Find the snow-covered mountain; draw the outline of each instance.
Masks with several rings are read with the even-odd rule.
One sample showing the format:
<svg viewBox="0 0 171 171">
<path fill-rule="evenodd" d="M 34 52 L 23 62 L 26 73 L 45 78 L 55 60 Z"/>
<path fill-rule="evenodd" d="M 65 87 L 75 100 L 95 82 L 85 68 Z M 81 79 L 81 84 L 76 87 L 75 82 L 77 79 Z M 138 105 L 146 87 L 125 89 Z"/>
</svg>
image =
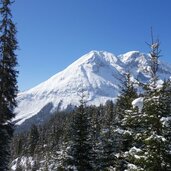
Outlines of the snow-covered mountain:
<svg viewBox="0 0 171 171">
<path fill-rule="evenodd" d="M 92 51 L 87 54 L 83 56 L 69 66 L 64 70 L 58 73 L 50 78 L 46 81 L 31 89 L 27 91 L 19 93 L 17 98 L 18 106 L 15 111 L 17 115 L 14 120 L 17 125 L 26 125 L 34 122 L 35 123 L 40 122 L 49 117 L 49 113 L 52 113 L 57 110 L 61 110 L 69 108 L 71 106 L 79 105 L 79 102 L 82 90 L 83 90 L 86 97 L 87 105 L 97 105 L 104 104 L 108 100 L 115 100 L 118 94 L 119 86 L 119 81 L 124 73 L 129 71 L 133 76 L 133 78 L 137 78 L 141 80 L 146 81 L 149 77 L 148 71 L 149 62 L 150 58 L 148 54 L 144 54 L 137 51 L 132 51 L 122 55 L 116 56 L 111 53 L 103 51 Z M 162 78 L 169 78 L 171 75 L 171 66 L 161 63 L 159 70 L 159 76 Z"/>
</svg>

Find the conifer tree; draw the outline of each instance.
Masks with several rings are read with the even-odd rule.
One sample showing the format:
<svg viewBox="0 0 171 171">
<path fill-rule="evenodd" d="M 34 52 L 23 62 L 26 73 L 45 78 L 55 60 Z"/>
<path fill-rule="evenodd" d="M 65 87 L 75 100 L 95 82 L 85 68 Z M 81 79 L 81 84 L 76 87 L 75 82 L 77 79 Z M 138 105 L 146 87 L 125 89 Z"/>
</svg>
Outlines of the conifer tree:
<svg viewBox="0 0 171 171">
<path fill-rule="evenodd" d="M 93 170 L 98 170 L 99 162 L 99 141 L 100 131 L 101 127 L 100 122 L 99 112 L 96 107 L 89 107 L 87 111 L 90 115 L 91 119 L 91 128 L 90 132 L 91 136 L 92 152 L 91 154 L 92 160 L 92 164 Z"/>
<path fill-rule="evenodd" d="M 132 108 L 132 101 L 136 98 L 138 97 L 137 90 L 135 88 L 135 84 L 131 79 L 131 75 L 129 72 L 124 74 L 123 81 L 121 82 L 120 89 L 120 95 L 118 97 L 116 104 L 116 112 L 118 116 L 118 122 L 117 124 L 118 128 L 122 130 L 122 136 L 120 144 L 121 145 L 120 148 L 122 152 L 127 151 L 127 150 L 132 142 L 131 142 L 132 140 L 131 135 L 130 137 L 127 131 L 125 135 L 125 131 L 128 129 L 124 123 L 123 125 L 123 119 L 124 119 L 127 112 L 128 111 Z"/>
<path fill-rule="evenodd" d="M 68 163 L 68 170 L 75 170 L 72 168 L 76 168 L 79 171 L 88 171 L 92 170 L 92 148 L 90 130 L 90 120 L 89 116 L 85 110 L 85 105 L 84 98 L 82 95 L 82 98 L 80 102 L 80 105 L 76 111 L 74 115 L 73 120 L 71 126 L 71 135 L 70 146 L 68 152 L 68 156 L 70 156 Z"/>
<path fill-rule="evenodd" d="M 15 98 L 17 94 L 17 82 L 16 78 L 18 73 L 15 68 L 17 64 L 17 61 L 15 51 L 17 48 L 17 41 L 15 36 L 16 34 L 16 30 L 15 26 L 12 21 L 12 16 L 11 12 L 10 7 L 12 3 L 10 0 L 1 0 L 0 3 L 1 7 L 0 8 L 1 21 L 0 22 L 0 170 L 4 170 L 2 171 L 8 170 L 8 164 L 10 153 L 9 149 L 10 151 L 9 145 L 13 132 L 13 126 L 11 122 L 11 120 L 15 115 L 13 111 L 16 106 L 16 102 Z"/>
<path fill-rule="evenodd" d="M 32 125 L 29 135 L 29 141 L 28 139 L 29 143 L 28 141 L 29 145 L 28 149 L 29 147 L 29 153 L 32 157 L 34 154 L 35 150 L 38 143 L 39 138 L 39 134 L 38 129 L 36 125 Z"/>
<path fill-rule="evenodd" d="M 115 137 L 112 130 L 110 130 L 104 129 L 101 134 L 102 134 L 100 139 L 101 139 L 99 146 L 100 146 L 99 149 L 100 149 L 99 152 L 98 169 L 96 169 L 101 171 L 105 170 L 110 170 L 110 168 L 114 168 L 116 165 L 116 158 L 115 153 L 116 155 L 115 147 L 116 143 L 115 142 Z"/>
<path fill-rule="evenodd" d="M 115 121 L 116 117 L 114 108 L 114 104 L 112 101 L 108 101 L 106 104 L 105 109 L 106 113 L 104 114 L 105 116 L 105 125 L 102 126 L 101 133 L 99 136 L 99 149 L 98 153 L 99 158 L 98 163 L 98 169 L 96 170 L 110 170 L 110 168 L 114 168 L 116 164 L 116 157 L 115 155 L 118 149 L 117 148 L 117 140 L 118 140 L 116 135 L 114 131 L 115 127 Z"/>
<path fill-rule="evenodd" d="M 170 97 L 170 85 L 167 83 L 161 84 L 157 76 L 159 52 L 159 41 L 154 42 L 152 41 L 150 54 L 151 62 L 150 70 L 149 70 L 151 77 L 148 83 L 144 87 L 144 94 L 143 105 L 142 110 L 137 110 L 137 113 L 130 113 L 129 117 L 125 118 L 125 122 L 129 125 L 131 129 L 134 133 L 134 143 L 127 154 L 129 155 L 128 160 L 136 166 L 135 170 L 156 171 L 167 171 L 171 170 L 171 156 L 170 149 L 171 151 L 170 144 L 170 120 L 171 114 Z"/>
<path fill-rule="evenodd" d="M 121 122 L 124 117 L 125 113 L 125 110 L 129 110 L 132 106 L 132 102 L 137 96 L 137 89 L 136 91 L 135 86 L 132 80 L 131 79 L 131 75 L 129 72 L 124 74 L 123 79 L 121 82 L 120 89 L 120 95 L 118 97 L 116 104 L 116 111 L 118 115 L 118 118 L 121 125 L 123 123 Z"/>
<path fill-rule="evenodd" d="M 137 96 L 137 91 L 134 87 L 134 84 L 132 80 L 131 81 L 131 76 L 129 72 L 127 73 L 125 73 L 123 81 L 121 82 L 120 89 L 120 95 L 119 95 L 116 103 L 116 107 L 115 111 L 117 115 L 116 119 L 117 123 L 115 127 L 116 128 L 116 132 L 118 135 L 117 140 L 118 138 L 118 147 L 119 149 L 116 170 L 121 171 L 125 170 L 126 166 L 126 162 L 127 163 L 123 156 L 125 151 L 127 151 L 131 145 L 133 140 L 132 134 L 126 124 L 123 123 L 125 116 L 130 109 L 131 111 L 132 106 L 132 102 L 138 95 Z"/>
</svg>

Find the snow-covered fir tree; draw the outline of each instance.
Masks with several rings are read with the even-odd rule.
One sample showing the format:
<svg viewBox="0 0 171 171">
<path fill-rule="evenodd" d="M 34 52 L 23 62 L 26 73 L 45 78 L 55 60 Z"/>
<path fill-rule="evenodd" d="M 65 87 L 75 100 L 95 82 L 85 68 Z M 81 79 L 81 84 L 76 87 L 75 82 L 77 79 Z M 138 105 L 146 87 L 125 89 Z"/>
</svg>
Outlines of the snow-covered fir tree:
<svg viewBox="0 0 171 171">
<path fill-rule="evenodd" d="M 128 170 L 132 170 L 155 171 L 167 171 L 171 170 L 171 151 L 170 134 L 171 128 L 170 130 L 171 105 L 170 101 L 171 101 L 170 85 L 169 81 L 164 83 L 158 79 L 157 74 L 158 67 L 159 49 L 159 43 L 158 41 L 154 44 L 157 46 L 153 46 L 154 43 L 152 41 L 151 50 L 151 66 L 149 70 L 151 77 L 150 81 L 144 86 L 144 97 L 139 98 L 134 100 L 132 103 L 135 108 L 137 107 L 137 109 L 127 112 L 124 119 L 124 124 L 127 125 L 133 134 L 134 142 L 133 140 L 132 147 L 125 153 L 126 159 L 130 162 L 129 165 Z"/>
<path fill-rule="evenodd" d="M 115 109 L 114 103 L 112 101 L 108 101 L 106 104 L 105 109 L 105 113 L 103 114 L 105 118 L 104 119 L 104 123 L 100 131 L 100 134 L 98 138 L 98 143 L 97 147 L 98 147 L 97 153 L 98 159 L 96 165 L 96 170 L 102 171 L 105 170 L 110 170 L 115 168 L 116 162 L 116 156 L 115 156 L 118 146 L 117 142 L 117 137 L 114 131 L 115 127 L 114 123 L 115 123 L 116 116 L 115 112 L 114 108 Z"/>
<path fill-rule="evenodd" d="M 133 140 L 132 133 L 133 132 L 130 132 L 128 127 L 126 126 L 128 125 L 123 124 L 123 120 L 127 112 L 131 110 L 132 106 L 132 102 L 138 95 L 137 96 L 137 91 L 135 88 L 135 84 L 132 79 L 131 81 L 131 75 L 128 71 L 128 73 L 125 73 L 123 80 L 121 83 L 120 87 L 121 89 L 120 94 L 116 103 L 116 107 L 115 111 L 117 115 L 115 126 L 115 135 L 117 132 L 118 138 L 118 143 L 117 141 L 119 147 L 117 148 L 119 149 L 117 152 L 117 163 L 116 170 L 120 171 L 124 171 L 126 168 L 127 162 L 124 158 L 124 152 L 128 150 L 131 145 Z"/>
<path fill-rule="evenodd" d="M 17 82 L 16 78 L 18 73 L 16 70 L 17 60 L 15 52 L 16 48 L 17 50 L 16 30 L 15 26 L 12 20 L 12 16 L 10 8 L 12 1 L 10 0 L 1 0 L 0 3 L 0 36 L 0 170 L 4 171 L 8 170 L 8 165 L 10 153 L 10 149 L 9 144 L 12 137 L 13 131 L 13 126 L 11 122 L 11 120 L 15 115 L 13 110 L 16 105 L 16 101 L 15 99 L 17 95 Z"/>
<path fill-rule="evenodd" d="M 66 170 L 70 170 L 87 171 L 93 170 L 92 165 L 92 150 L 91 133 L 90 135 L 91 128 L 90 119 L 88 114 L 85 109 L 85 107 L 84 94 L 81 98 L 80 102 L 80 106 L 76 110 L 74 114 L 73 119 L 71 125 L 71 129 L 70 136 L 71 138 L 67 148 L 68 157 L 65 163 L 66 163 Z"/>
</svg>

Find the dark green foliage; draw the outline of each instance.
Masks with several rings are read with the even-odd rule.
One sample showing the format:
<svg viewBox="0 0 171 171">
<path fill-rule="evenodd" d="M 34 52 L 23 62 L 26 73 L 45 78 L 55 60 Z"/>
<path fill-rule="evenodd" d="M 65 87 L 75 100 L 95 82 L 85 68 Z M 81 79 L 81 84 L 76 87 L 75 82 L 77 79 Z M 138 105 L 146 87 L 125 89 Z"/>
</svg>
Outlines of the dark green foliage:
<svg viewBox="0 0 171 171">
<path fill-rule="evenodd" d="M 71 138 L 70 149 L 68 155 L 72 157 L 72 162 L 71 160 L 72 166 L 75 166 L 78 170 L 79 171 L 87 171 L 92 170 L 91 161 L 91 154 L 92 148 L 90 132 L 90 122 L 89 117 L 85 110 L 85 107 L 83 102 L 81 102 L 81 104 L 76 111 L 73 117 L 72 123 L 71 126 Z"/>
<path fill-rule="evenodd" d="M 143 106 L 142 110 L 138 109 L 132 109 L 126 112 L 125 118 L 123 119 L 124 123 L 131 132 L 133 136 L 133 141 L 125 154 L 126 157 L 129 162 L 134 164 L 137 168 L 137 170 L 154 171 L 167 171 L 171 170 L 171 156 L 170 135 L 171 131 L 170 127 L 171 111 L 171 93 L 170 80 L 159 86 L 157 74 L 159 53 L 159 42 L 157 41 L 150 46 L 151 50 L 151 63 L 150 74 L 151 78 L 148 83 L 144 85 L 144 89 Z"/>
<path fill-rule="evenodd" d="M 9 0 L 1 0 L 0 3 L 1 4 L 0 11 L 1 18 L 0 25 L 0 138 L 0 170 L 4 170 L 2 171 L 8 170 L 8 165 L 10 153 L 9 148 L 10 150 L 9 145 L 13 132 L 13 126 L 11 123 L 11 119 L 15 116 L 13 110 L 16 105 L 15 96 L 16 98 L 17 92 L 17 82 L 16 78 L 18 73 L 15 68 L 17 64 L 17 61 L 15 51 L 17 48 L 17 42 L 15 37 L 16 33 L 15 25 L 13 23 L 11 18 L 12 18 L 11 10 L 10 9 L 10 5 L 13 3 Z"/>
<path fill-rule="evenodd" d="M 67 120 L 65 118 L 69 119 L 68 112 L 58 112 L 48 121 L 43 126 L 39 126 L 33 125 L 30 131 L 28 132 L 23 133 L 14 135 L 11 148 L 12 151 L 13 159 L 18 157 L 21 158 L 22 156 L 27 157 L 33 157 L 33 161 L 34 160 L 38 161 L 34 167 L 38 166 L 40 161 L 43 160 L 47 162 L 47 164 L 51 162 L 48 160 L 52 160 L 52 157 L 56 158 L 57 156 L 56 152 L 58 151 L 61 143 L 65 140 L 66 134 L 66 125 L 69 125 Z M 20 164 L 19 167 L 21 167 Z"/>
<path fill-rule="evenodd" d="M 107 129 L 102 131 L 101 139 L 101 143 L 99 145 L 99 155 L 98 168 L 97 170 L 103 170 L 107 169 L 106 170 L 110 168 L 111 167 L 113 167 L 113 169 L 116 165 L 116 151 L 115 147 L 116 143 L 114 138 L 115 138 L 114 134 L 111 132 L 112 131 Z"/>
<path fill-rule="evenodd" d="M 117 122 L 115 124 L 115 128 L 119 130 L 116 138 L 114 139 L 117 139 L 118 149 L 118 156 L 116 169 L 118 170 L 122 170 L 126 169 L 126 164 L 127 162 L 123 155 L 125 151 L 127 151 L 131 146 L 133 142 L 133 136 L 134 135 L 130 134 L 129 128 L 127 124 L 125 124 L 124 119 L 128 112 L 129 111 L 132 109 L 132 101 L 136 98 L 138 97 L 137 92 L 137 91 L 134 84 L 131 80 L 131 76 L 130 73 L 126 73 L 123 78 L 123 81 L 121 81 L 120 89 L 121 87 L 120 94 L 116 102 L 116 105 L 115 112 L 117 116 L 116 118 Z"/>
<path fill-rule="evenodd" d="M 141 138 L 139 138 L 143 143 L 144 144 L 143 149 L 142 147 L 144 153 L 146 153 L 147 161 L 143 164 L 147 170 L 149 170 L 162 171 L 171 169 L 171 162 L 169 161 L 171 158 L 170 149 L 171 151 L 170 144 L 170 137 L 166 135 L 169 134 L 170 136 L 170 132 L 171 130 L 169 124 L 170 121 L 164 121 L 166 118 L 166 120 L 170 118 L 171 117 L 170 100 L 170 96 L 169 87 L 164 86 L 160 89 L 156 89 L 152 90 L 145 95 L 144 102 L 143 115 L 140 123 L 145 129 L 146 127 L 146 131 L 140 134 Z"/>
<path fill-rule="evenodd" d="M 13 131 L 8 129 L 11 129 L 9 124 L 7 125 L 0 125 L 0 150 L 1 148 L 0 153 L 0 170 L 8 170 L 9 159 L 10 153 L 9 149 L 10 149 L 9 143 L 10 143 L 12 132 Z"/>
<path fill-rule="evenodd" d="M 106 170 L 110 168 L 110 167 L 114 168 L 116 165 L 116 156 L 115 156 L 119 149 L 118 150 L 118 145 L 116 133 L 114 132 L 116 124 L 116 116 L 114 103 L 112 101 L 108 101 L 105 106 L 105 111 L 104 116 L 105 114 L 105 120 L 104 118 L 105 123 L 102 128 L 100 132 L 98 148 L 98 156 L 99 160 L 98 163 L 97 167 L 98 166 L 97 170 Z"/>
<path fill-rule="evenodd" d="M 73 157 L 72 159 L 73 152 L 72 148 L 77 148 L 77 146 L 73 145 L 73 141 L 80 141 L 76 138 L 79 136 L 83 137 L 81 139 L 85 144 L 82 152 L 85 160 L 88 160 L 88 165 L 94 169 L 92 170 L 98 170 L 102 165 L 102 159 L 101 155 L 107 156 L 109 153 L 113 156 L 110 160 L 109 164 L 106 165 L 104 161 L 103 168 L 113 165 L 115 163 L 113 152 L 115 150 L 115 146 L 112 141 L 112 146 L 105 144 L 105 136 L 109 138 L 106 140 L 110 140 L 110 136 L 108 137 L 108 134 L 103 134 L 103 138 L 102 138 L 102 130 L 110 128 L 111 134 L 110 134 L 113 139 L 113 131 L 112 120 L 110 126 L 108 125 L 111 115 L 111 113 L 108 117 L 108 111 L 114 112 L 114 107 L 113 102 L 109 105 L 97 107 L 93 106 L 90 107 L 78 108 L 73 112 L 67 113 L 64 112 L 60 113 L 56 113 L 44 126 L 40 126 L 36 128 L 39 136 L 38 141 L 34 144 L 34 141 L 30 141 L 31 134 L 32 130 L 27 133 L 15 136 L 12 145 L 13 143 L 12 149 L 14 158 L 25 156 L 30 156 L 30 152 L 33 146 L 34 146 L 34 152 L 31 156 L 36 160 L 36 157 L 40 160 L 38 161 L 45 160 L 48 166 L 50 164 L 56 163 L 57 167 L 64 170 L 70 166 L 73 166 Z M 74 130 L 79 130 L 77 129 L 81 129 L 84 136 L 81 134 L 73 135 Z M 18 148 L 21 147 L 19 154 L 18 152 Z M 83 115 L 79 116 L 78 115 L 83 112 Z M 84 120 L 85 124 L 81 124 Z M 78 128 L 79 125 L 83 128 Z M 20 142 L 23 144 L 20 147 Z M 89 152 L 88 159 L 87 159 L 87 155 Z M 78 124 L 77 127 L 73 125 Z M 51 143 L 55 141 L 57 143 Z M 44 168 L 46 164 L 44 162 Z M 103 139 L 103 146 L 102 143 L 102 139 Z M 103 154 L 105 150 L 105 155 Z M 33 143 L 31 146 L 31 142 Z"/>
<path fill-rule="evenodd" d="M 37 129 L 36 125 L 32 125 L 29 135 L 29 143 L 28 141 L 29 145 L 29 153 L 32 157 L 34 154 L 36 149 L 37 143 L 38 145 L 39 136 L 38 127 Z"/>
<path fill-rule="evenodd" d="M 137 96 L 137 89 L 136 91 L 134 83 L 131 81 L 131 77 L 130 73 L 125 73 L 124 77 L 121 79 L 124 81 L 121 81 L 120 88 L 120 95 L 118 97 L 116 104 L 116 111 L 118 115 L 119 121 L 120 123 L 121 121 L 124 117 L 125 111 L 130 109 L 131 107 L 132 109 L 132 101 L 136 98 L 137 98 L 138 94 Z"/>
</svg>

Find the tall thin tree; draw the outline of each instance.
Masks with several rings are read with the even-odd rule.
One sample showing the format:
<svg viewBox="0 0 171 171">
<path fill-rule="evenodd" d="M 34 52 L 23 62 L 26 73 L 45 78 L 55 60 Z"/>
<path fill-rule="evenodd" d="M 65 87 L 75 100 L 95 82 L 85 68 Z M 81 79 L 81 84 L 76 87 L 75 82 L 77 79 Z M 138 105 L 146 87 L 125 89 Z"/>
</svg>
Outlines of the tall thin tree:
<svg viewBox="0 0 171 171">
<path fill-rule="evenodd" d="M 76 111 L 75 111 L 71 125 L 71 138 L 70 149 L 68 152 L 68 154 L 72 160 L 71 159 L 68 163 L 68 166 L 70 161 L 71 168 L 69 165 L 70 169 L 71 170 L 75 170 L 73 169 L 74 167 L 79 171 L 89 171 L 93 170 L 92 165 L 92 152 L 91 133 L 90 134 L 91 127 L 89 115 L 85 109 L 85 99 L 84 101 L 85 96 L 83 91 L 82 89 L 81 96 L 80 105 Z"/>
<path fill-rule="evenodd" d="M 0 11 L 0 64 L 0 170 L 4 171 L 8 170 L 8 165 L 10 153 L 9 148 L 10 141 L 13 133 L 13 126 L 11 122 L 11 119 L 15 116 L 14 111 L 14 107 L 16 107 L 16 98 L 18 90 L 17 85 L 17 79 L 18 71 L 16 71 L 17 60 L 15 52 L 17 48 L 16 31 L 15 25 L 12 20 L 12 16 L 11 12 L 10 7 L 12 4 L 11 0 L 0 0 L 0 6 L 1 4 Z"/>
<path fill-rule="evenodd" d="M 136 106 L 140 109 L 136 111 L 131 110 L 125 117 L 125 122 L 133 133 L 133 142 L 128 150 L 125 155 L 130 163 L 134 164 L 135 170 L 156 171 L 171 171 L 170 134 L 170 127 L 171 123 L 170 116 L 171 118 L 170 97 L 171 91 L 170 86 L 170 82 L 168 81 L 161 84 L 161 80 L 159 81 L 157 72 L 158 68 L 159 61 L 158 59 L 160 55 L 159 46 L 160 45 L 158 40 L 154 41 L 152 36 L 152 42 L 150 45 L 150 68 L 148 68 L 150 79 L 148 83 L 144 84 L 144 88 L 143 101 Z M 129 167 L 128 170 L 132 170 Z M 135 100 L 138 102 L 138 99 Z"/>
</svg>

